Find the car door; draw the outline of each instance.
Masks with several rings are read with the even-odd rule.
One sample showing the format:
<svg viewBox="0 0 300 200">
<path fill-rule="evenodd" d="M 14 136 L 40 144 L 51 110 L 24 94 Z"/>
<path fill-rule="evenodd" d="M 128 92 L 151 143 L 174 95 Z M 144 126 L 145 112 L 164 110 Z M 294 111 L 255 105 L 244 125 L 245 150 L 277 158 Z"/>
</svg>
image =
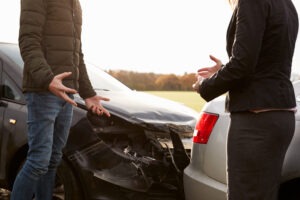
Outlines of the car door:
<svg viewBox="0 0 300 200">
<path fill-rule="evenodd" d="M 12 66 L 7 64 L 3 61 L 0 60 L 0 117 L 1 121 L 0 122 L 0 180 L 6 180 L 8 171 L 13 167 L 15 155 L 20 152 L 21 149 L 26 148 L 27 140 L 26 129 L 26 122 L 27 114 L 24 97 L 20 87 L 16 83 L 15 79 L 20 79 L 17 74 L 13 74 Z"/>
<path fill-rule="evenodd" d="M 5 108 L 8 105 L 3 101 L 2 101 L 0 97 L 0 145 L 1 145 L 0 148 L 0 178 L 1 180 L 3 176 L 1 172 L 2 172 L 2 165 L 1 165 L 3 161 L 3 157 L 1 151 L 2 147 L 1 143 L 2 145 L 2 134 L 4 114 Z M 0 95 L 1 97 L 2 92 L 2 88 L 3 89 L 1 84 L 2 82 L 2 69 L 3 69 L 2 65 L 2 61 L 0 59 Z"/>
</svg>

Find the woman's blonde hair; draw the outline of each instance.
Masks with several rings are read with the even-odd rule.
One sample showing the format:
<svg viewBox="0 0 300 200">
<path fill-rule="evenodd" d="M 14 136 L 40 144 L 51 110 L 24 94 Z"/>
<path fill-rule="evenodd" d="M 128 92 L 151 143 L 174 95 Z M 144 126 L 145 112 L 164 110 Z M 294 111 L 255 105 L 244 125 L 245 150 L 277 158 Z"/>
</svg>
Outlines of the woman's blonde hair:
<svg viewBox="0 0 300 200">
<path fill-rule="evenodd" d="M 235 8 L 238 2 L 238 0 L 228 0 L 230 4 L 233 9 Z"/>
</svg>

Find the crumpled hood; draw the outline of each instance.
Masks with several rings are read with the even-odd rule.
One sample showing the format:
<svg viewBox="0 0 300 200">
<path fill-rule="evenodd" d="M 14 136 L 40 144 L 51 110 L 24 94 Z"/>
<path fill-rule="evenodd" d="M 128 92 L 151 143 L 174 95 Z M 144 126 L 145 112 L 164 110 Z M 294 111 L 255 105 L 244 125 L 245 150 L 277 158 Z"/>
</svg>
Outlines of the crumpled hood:
<svg viewBox="0 0 300 200">
<path fill-rule="evenodd" d="M 102 101 L 102 105 L 112 114 L 122 118 L 132 123 L 136 123 L 141 124 L 143 123 L 157 125 L 169 124 L 186 125 L 190 126 L 194 128 L 198 115 L 198 113 L 192 109 L 179 103 L 162 98 L 149 94 L 142 92 L 133 91 L 119 92 L 106 91 L 102 91 L 97 94 L 110 99 L 108 102 Z"/>
</svg>

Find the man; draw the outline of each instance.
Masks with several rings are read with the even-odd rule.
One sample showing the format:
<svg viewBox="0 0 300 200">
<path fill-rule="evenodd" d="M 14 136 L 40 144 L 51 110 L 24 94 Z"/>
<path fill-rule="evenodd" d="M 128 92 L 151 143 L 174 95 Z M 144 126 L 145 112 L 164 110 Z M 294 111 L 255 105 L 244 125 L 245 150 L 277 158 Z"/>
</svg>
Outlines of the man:
<svg viewBox="0 0 300 200">
<path fill-rule="evenodd" d="M 16 178 L 11 195 L 11 200 L 31 200 L 33 196 L 38 200 L 51 200 L 55 177 L 56 169 L 60 162 L 62 157 L 62 149 L 65 145 L 67 139 L 72 117 L 72 105 L 76 107 L 76 103 L 73 99 L 73 94 L 78 93 L 85 101 L 86 107 L 96 114 L 100 115 L 104 114 L 110 116 L 109 112 L 101 106 L 100 100 L 108 101 L 109 99 L 97 96 L 90 83 L 84 62 L 81 46 L 81 34 L 82 14 L 79 0 L 21 0 L 21 7 L 19 41 L 20 51 L 25 64 L 23 74 L 23 89 L 26 98 L 28 110 L 28 142 L 29 148 L 26 162 Z"/>
</svg>

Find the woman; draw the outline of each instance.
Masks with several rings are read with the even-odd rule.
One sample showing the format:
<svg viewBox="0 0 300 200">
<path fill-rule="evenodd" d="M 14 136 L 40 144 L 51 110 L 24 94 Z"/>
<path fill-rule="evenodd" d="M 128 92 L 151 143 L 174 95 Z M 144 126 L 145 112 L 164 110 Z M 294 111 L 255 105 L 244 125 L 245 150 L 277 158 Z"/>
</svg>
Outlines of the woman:
<svg viewBox="0 0 300 200">
<path fill-rule="evenodd" d="M 214 66 L 198 70 L 198 82 L 193 86 L 207 102 L 222 94 L 228 92 L 226 102 L 226 110 L 231 113 L 231 123 L 227 141 L 228 187 L 228 200 L 276 200 L 277 196 L 283 162 L 287 148 L 293 136 L 295 125 L 295 118 L 294 114 L 296 106 L 293 87 L 290 81 L 291 66 L 298 29 L 298 15 L 291 0 L 240 0 L 231 3 L 235 9 L 228 28 L 227 37 L 227 50 L 230 61 L 223 66 L 220 60 L 212 56 L 209 57 L 215 62 Z"/>
</svg>

